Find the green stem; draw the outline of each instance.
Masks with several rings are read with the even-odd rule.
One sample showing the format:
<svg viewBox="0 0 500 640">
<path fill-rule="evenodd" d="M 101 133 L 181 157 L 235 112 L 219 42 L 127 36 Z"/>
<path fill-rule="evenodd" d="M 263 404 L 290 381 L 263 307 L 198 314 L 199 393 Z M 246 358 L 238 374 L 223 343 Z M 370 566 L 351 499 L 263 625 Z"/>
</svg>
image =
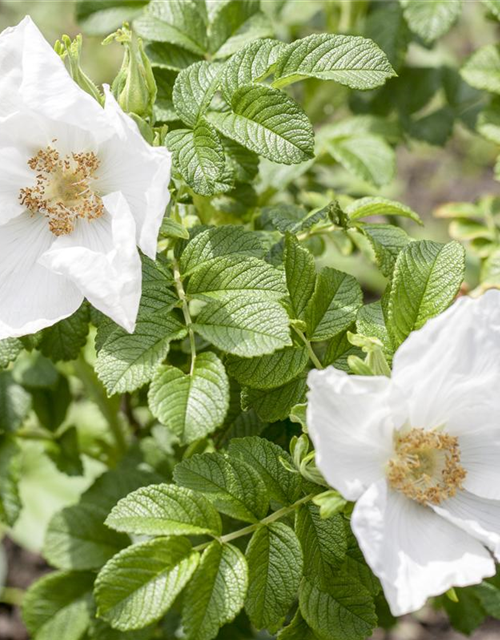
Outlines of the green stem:
<svg viewBox="0 0 500 640">
<path fill-rule="evenodd" d="M 314 351 L 310 342 L 305 335 L 301 330 L 294 326 L 293 328 L 302 340 L 307 349 L 310 358 L 313 363 L 317 369 L 324 369 L 324 368 L 321 362 Z"/>
<path fill-rule="evenodd" d="M 0 590 L 0 603 L 15 606 L 21 606 L 24 596 L 24 590 L 12 587 L 5 587 Z"/>
<path fill-rule="evenodd" d="M 182 282 L 178 261 L 173 257 L 173 265 L 174 279 L 177 292 L 182 304 L 182 309 L 189 337 L 191 354 L 191 360 L 190 375 L 193 375 L 196 357 L 196 351 L 195 336 L 192 327 L 192 321 L 189 309 L 189 303 Z"/>
<path fill-rule="evenodd" d="M 244 536 L 251 534 L 261 527 L 272 523 L 295 511 L 299 506 L 312 500 L 315 494 L 309 494 L 294 503 L 275 512 L 257 523 L 248 526 L 218 538 L 219 542 L 223 543 L 227 543 Z M 201 551 L 212 543 L 207 542 L 194 547 L 194 551 Z"/>
</svg>

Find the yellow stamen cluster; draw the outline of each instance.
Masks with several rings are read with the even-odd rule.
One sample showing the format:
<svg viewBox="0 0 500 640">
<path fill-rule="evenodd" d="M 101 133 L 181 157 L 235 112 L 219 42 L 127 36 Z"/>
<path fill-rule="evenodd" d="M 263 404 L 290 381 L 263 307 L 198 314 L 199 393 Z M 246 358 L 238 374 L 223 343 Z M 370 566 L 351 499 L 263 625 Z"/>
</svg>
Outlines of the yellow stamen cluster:
<svg viewBox="0 0 500 640">
<path fill-rule="evenodd" d="M 428 431 L 417 428 L 413 428 L 408 431 L 396 432 L 394 444 L 396 455 L 389 461 L 387 469 L 387 477 L 389 484 L 392 488 L 401 492 L 409 498 L 423 504 L 439 504 L 448 498 L 453 497 L 462 486 L 467 473 L 460 463 L 460 450 L 457 438 L 438 431 Z"/>
<path fill-rule="evenodd" d="M 74 230 L 78 218 L 90 221 L 101 217 L 104 212 L 104 207 L 101 197 L 92 190 L 91 185 L 95 178 L 95 174 L 99 166 L 99 160 L 93 152 L 75 153 L 61 157 L 60 153 L 49 145 L 46 149 L 39 150 L 35 156 L 28 161 L 28 165 L 36 174 L 36 182 L 34 186 L 22 188 L 19 195 L 20 202 L 33 214 L 40 213 L 47 217 L 50 230 L 56 236 L 71 234 Z"/>
</svg>

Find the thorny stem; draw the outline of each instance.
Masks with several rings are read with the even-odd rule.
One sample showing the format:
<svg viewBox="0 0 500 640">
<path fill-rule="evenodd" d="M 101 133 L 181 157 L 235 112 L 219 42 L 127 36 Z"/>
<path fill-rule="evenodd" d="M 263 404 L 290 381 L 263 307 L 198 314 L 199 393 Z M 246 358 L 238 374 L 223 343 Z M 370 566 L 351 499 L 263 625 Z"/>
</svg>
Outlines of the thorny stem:
<svg viewBox="0 0 500 640">
<path fill-rule="evenodd" d="M 302 331 L 295 326 L 293 328 L 302 340 L 307 349 L 310 358 L 313 363 L 317 369 L 325 369 L 314 351 L 310 342 Z"/>
<path fill-rule="evenodd" d="M 217 538 L 220 543 L 227 543 L 244 536 L 248 535 L 252 533 L 262 526 L 270 524 L 295 511 L 299 506 L 312 500 L 315 494 L 309 494 L 294 503 L 275 512 L 257 523 L 251 525 Z M 207 542 L 194 547 L 194 551 L 202 551 L 212 543 Z"/>
<path fill-rule="evenodd" d="M 192 327 L 192 321 L 189 309 L 189 305 L 182 281 L 178 261 L 173 257 L 173 265 L 174 279 L 177 293 L 182 303 L 182 309 L 189 337 L 191 354 L 191 360 L 190 375 L 193 375 L 196 357 L 196 351 L 195 336 Z"/>
</svg>

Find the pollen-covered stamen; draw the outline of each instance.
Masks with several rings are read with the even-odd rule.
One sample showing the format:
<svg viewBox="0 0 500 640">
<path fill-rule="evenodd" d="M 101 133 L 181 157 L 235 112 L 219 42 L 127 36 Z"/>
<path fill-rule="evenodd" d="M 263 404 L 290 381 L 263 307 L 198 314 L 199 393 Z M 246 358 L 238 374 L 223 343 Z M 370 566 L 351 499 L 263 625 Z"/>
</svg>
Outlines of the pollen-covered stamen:
<svg viewBox="0 0 500 640">
<path fill-rule="evenodd" d="M 89 221 L 101 217 L 104 212 L 104 206 L 101 198 L 92 188 L 96 172 L 99 166 L 99 160 L 93 152 L 74 153 L 61 157 L 60 153 L 49 145 L 46 149 L 39 150 L 37 154 L 28 161 L 28 165 L 36 174 L 36 182 L 34 186 L 21 189 L 19 196 L 20 202 L 33 214 L 40 213 L 47 217 L 50 230 L 56 236 L 69 234 L 74 231 L 76 220 L 81 218 Z"/>
<path fill-rule="evenodd" d="M 387 469 L 387 477 L 389 484 L 392 488 L 401 492 L 409 498 L 423 504 L 439 504 L 444 500 L 454 496 L 462 486 L 467 473 L 460 463 L 460 452 L 458 439 L 445 433 L 437 431 L 428 431 L 417 428 L 413 428 L 408 431 L 396 432 L 394 444 L 396 455 L 389 461 Z"/>
</svg>

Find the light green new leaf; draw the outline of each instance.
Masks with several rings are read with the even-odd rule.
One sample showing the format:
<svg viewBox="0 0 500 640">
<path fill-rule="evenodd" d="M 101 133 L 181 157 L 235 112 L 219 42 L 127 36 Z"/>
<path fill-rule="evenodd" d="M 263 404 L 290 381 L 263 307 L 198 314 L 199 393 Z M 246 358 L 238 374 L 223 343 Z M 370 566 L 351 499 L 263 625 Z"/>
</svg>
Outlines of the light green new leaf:
<svg viewBox="0 0 500 640">
<path fill-rule="evenodd" d="M 269 504 L 269 498 L 265 484 L 256 470 L 241 459 L 222 455 L 217 453 L 210 453 L 201 455 L 196 455 L 176 465 L 174 472 L 174 478 L 177 484 L 205 494 L 207 498 L 212 501 L 219 511 L 237 519 L 250 522 L 256 522 L 265 517 Z"/>
<path fill-rule="evenodd" d="M 339 137 L 325 141 L 325 147 L 328 153 L 347 170 L 359 178 L 377 187 L 387 184 L 393 179 L 395 171 L 395 155 L 394 151 L 383 138 L 372 135 L 354 135 L 347 137 Z"/>
<path fill-rule="evenodd" d="M 321 341 L 331 338 L 346 329 L 354 322 L 357 311 L 362 306 L 362 291 L 356 279 L 349 275 L 328 267 L 319 272 L 314 293 L 305 310 L 305 319 L 307 326 L 307 335 L 311 341 Z"/>
<path fill-rule="evenodd" d="M 272 36 L 273 32 L 270 21 L 260 10 L 260 0 L 221 0 L 212 4 L 213 10 L 210 17 L 209 36 L 209 48 L 216 58 L 224 58 L 241 49 L 244 45 L 257 39 Z"/>
<path fill-rule="evenodd" d="M 411 240 L 407 233 L 402 229 L 393 225 L 387 224 L 364 224 L 361 229 L 368 239 L 374 251 L 376 262 L 384 276 L 389 277 L 391 276 L 398 256 L 400 252 Z"/>
<path fill-rule="evenodd" d="M 248 569 L 246 560 L 240 549 L 228 544 L 221 544 L 215 541 L 209 545 L 202 555 L 199 565 L 186 590 L 183 606 L 183 628 L 186 635 L 186 640 L 213 640 L 217 635 L 220 627 L 232 621 L 243 607 L 248 585 Z"/>
<path fill-rule="evenodd" d="M 464 80 L 474 88 L 487 91 L 498 94 L 500 93 L 500 46 L 491 44 L 483 47 L 474 52 L 462 68 L 460 72 Z"/>
<path fill-rule="evenodd" d="M 285 384 L 300 374 L 307 365 L 309 358 L 307 350 L 303 347 L 287 347 L 271 354 L 262 356 L 258 358 L 242 358 L 235 356 L 228 356 L 226 363 L 229 375 L 233 377 L 243 386 L 247 386 L 257 389 L 272 389 Z"/>
<path fill-rule="evenodd" d="M 314 258 L 307 249 L 301 247 L 297 239 L 292 234 L 287 234 L 285 242 L 285 267 L 286 281 L 291 301 L 291 308 L 294 318 L 299 319 L 304 319 L 304 312 L 313 294 L 316 282 L 316 271 Z"/>
<path fill-rule="evenodd" d="M 8 366 L 11 362 L 15 361 L 18 355 L 22 352 L 23 348 L 23 343 L 19 339 L 15 338 L 8 338 L 6 339 L 0 340 L 0 368 L 4 368 Z"/>
<path fill-rule="evenodd" d="M 192 373 L 186 374 L 176 367 L 170 366 L 161 367 L 154 376 L 148 395 L 148 400 L 151 411 L 160 421 L 179 437 L 184 445 L 210 434 L 223 423 L 229 404 L 229 383 L 223 364 L 215 354 L 208 352 L 197 355 Z"/>
<path fill-rule="evenodd" d="M 365 197 L 354 201 L 347 206 L 344 210 L 348 215 L 351 222 L 364 218 L 374 216 L 395 216 L 409 218 L 418 223 L 423 224 L 419 215 L 407 206 L 381 197 Z"/>
<path fill-rule="evenodd" d="M 263 79 L 271 72 L 280 52 L 287 46 L 284 43 L 277 40 L 267 39 L 262 39 L 251 43 L 233 55 L 226 63 L 222 85 L 222 92 L 227 101 L 230 102 L 232 96 L 236 90 L 242 86 L 251 84 L 259 81 Z"/>
<path fill-rule="evenodd" d="M 185 535 L 197 535 L 210 534 L 216 536 L 221 535 L 222 527 L 220 516 L 212 504 L 201 495 L 185 488 L 167 484 L 159 484 L 140 488 L 119 501 L 113 509 L 106 520 L 105 524 L 115 530 L 138 535 L 158 536 Z"/>
<path fill-rule="evenodd" d="M 18 486 L 21 475 L 20 449 L 16 443 L 8 438 L 0 437 L 0 522 L 5 523 L 10 526 L 14 525 L 19 515 L 22 506 Z"/>
<path fill-rule="evenodd" d="M 244 410 L 254 409 L 257 414 L 263 421 L 270 422 L 275 422 L 281 420 L 285 420 L 289 415 L 294 405 L 304 402 L 307 388 L 306 375 L 302 374 L 283 385 L 272 389 L 253 389 L 247 386 L 242 390 L 241 403 Z"/>
<path fill-rule="evenodd" d="M 91 598 L 94 576 L 90 573 L 54 572 L 43 577 L 32 585 L 23 599 L 23 619 L 33 640 L 53 640 L 57 639 L 72 640 L 82 640 L 90 624 L 92 603 Z"/>
<path fill-rule="evenodd" d="M 299 601 L 301 613 L 306 621 L 321 638 L 334 638 L 338 640 L 364 640 L 371 635 L 377 623 L 377 618 L 372 597 L 368 591 L 354 578 L 342 573 L 332 573 L 327 583 L 321 588 L 316 583 L 304 578 L 299 591 Z"/>
<path fill-rule="evenodd" d="M 237 296 L 222 302 L 213 302 L 203 308 L 193 324 L 193 329 L 207 340 L 223 351 L 243 357 L 251 357 L 268 354 L 291 344 L 288 315 L 282 306 L 277 302 L 270 300 L 263 301 L 241 296 Z"/>
<path fill-rule="evenodd" d="M 399 254 L 394 271 L 388 307 L 388 328 L 396 347 L 400 345 L 411 332 L 422 327 L 428 319 L 441 313 L 451 304 L 458 292 L 464 276 L 465 262 L 465 251 L 459 243 L 455 242 L 444 244 L 428 241 L 410 242 Z"/>
<path fill-rule="evenodd" d="M 184 538 L 169 537 L 171 538 L 159 538 L 146 542 L 133 545 L 119 553 L 106 564 L 97 576 L 94 593 L 97 605 L 97 615 L 110 623 L 112 627 L 125 631 L 143 628 L 159 619 L 166 613 L 192 576 L 198 564 L 199 554 L 194 552 L 189 541 Z"/>
<path fill-rule="evenodd" d="M 384 52 L 372 41 L 362 37 L 325 34 L 314 34 L 288 45 L 278 58 L 275 69 L 275 87 L 282 87 L 305 78 L 311 77 L 323 80 L 332 80 L 354 89 L 363 90 L 372 89 L 384 84 L 386 80 L 395 74 Z"/>
<path fill-rule="evenodd" d="M 142 13 L 143 6 L 147 4 L 147 0 L 129 0 L 125 3 L 121 0 L 79 0 L 75 3 L 76 7 L 76 19 L 81 30 L 86 34 L 94 36 L 106 36 L 122 26 L 125 21 L 129 21 Z"/>
<path fill-rule="evenodd" d="M 91 503 L 82 503 L 67 507 L 54 515 L 49 524 L 44 543 L 44 556 L 50 564 L 59 569 L 80 571 L 85 570 L 99 569 L 111 558 L 130 543 L 128 536 L 112 531 L 104 525 L 108 510 Z"/>
<path fill-rule="evenodd" d="M 314 134 L 312 125 L 300 106 L 284 93 L 264 85 L 241 86 L 233 95 L 231 102 L 232 112 L 209 113 L 207 117 L 222 134 L 270 160 L 283 164 L 296 164 L 313 157 L 314 151 Z"/>
<path fill-rule="evenodd" d="M 428 43 L 432 42 L 443 35 L 449 30 L 460 14 L 462 6 L 462 0 L 426 0 L 423 2 L 420 0 L 399 0 L 404 10 L 404 16 L 411 30 Z"/>
<path fill-rule="evenodd" d="M 252 537 L 248 546 L 246 553 L 249 569 L 249 584 L 245 607 L 251 621 L 256 628 L 260 629 L 264 628 L 272 630 L 280 627 L 288 611 L 295 600 L 302 576 L 303 559 L 301 546 L 292 528 L 282 523 L 276 522 L 266 526 L 260 527 Z"/>
<path fill-rule="evenodd" d="M 222 64 L 204 61 L 193 64 L 179 73 L 176 79 L 173 90 L 173 103 L 178 115 L 187 126 L 195 127 L 202 115 L 206 112 L 219 85 L 221 80 L 221 74 L 224 68 Z"/>
<path fill-rule="evenodd" d="M 90 315 L 88 306 L 84 303 L 77 312 L 68 318 L 61 321 L 43 331 L 41 340 L 39 346 L 40 351 L 46 356 L 51 358 L 54 362 L 61 361 L 69 361 L 77 358 L 81 349 L 85 346 L 89 330 Z"/>
<path fill-rule="evenodd" d="M 227 191 L 232 187 L 230 177 L 226 172 L 224 149 L 218 133 L 212 125 L 202 118 L 196 125 L 194 129 L 176 129 L 168 133 L 165 144 L 174 156 L 175 166 L 186 182 L 198 194 L 208 196 Z"/>
<path fill-rule="evenodd" d="M 184 337 L 186 330 L 172 314 L 159 314 L 144 317 L 138 320 L 134 333 L 130 334 L 118 327 L 108 335 L 99 351 L 96 363 L 96 371 L 99 378 L 103 383 L 109 395 L 135 390 L 150 381 L 157 367 L 167 355 L 170 341 Z"/>
<path fill-rule="evenodd" d="M 187 294 L 194 297 L 222 299 L 232 298 L 237 295 L 259 299 L 278 299 L 284 297 L 286 293 L 283 274 L 268 263 L 254 257 L 234 255 L 221 257 L 208 263 L 203 267 L 198 269 L 190 278 L 187 288 Z"/>
<path fill-rule="evenodd" d="M 264 481 L 271 498 L 282 504 L 293 504 L 300 496 L 302 484 L 301 476 L 288 471 L 282 463 L 281 459 L 293 467 L 291 455 L 274 443 L 264 438 L 255 437 L 234 438 L 230 441 L 228 449 L 230 456 L 240 457 L 257 470 Z"/>
<path fill-rule="evenodd" d="M 14 431 L 18 429 L 26 418 L 31 408 L 31 396 L 22 386 L 15 381 L 11 373 L 6 371 L 0 371 L 0 433 Z"/>
<path fill-rule="evenodd" d="M 147 45 L 145 49 L 152 66 L 159 68 L 178 72 L 196 63 L 201 61 L 201 57 L 184 48 L 168 43 L 155 42 Z"/>
</svg>

